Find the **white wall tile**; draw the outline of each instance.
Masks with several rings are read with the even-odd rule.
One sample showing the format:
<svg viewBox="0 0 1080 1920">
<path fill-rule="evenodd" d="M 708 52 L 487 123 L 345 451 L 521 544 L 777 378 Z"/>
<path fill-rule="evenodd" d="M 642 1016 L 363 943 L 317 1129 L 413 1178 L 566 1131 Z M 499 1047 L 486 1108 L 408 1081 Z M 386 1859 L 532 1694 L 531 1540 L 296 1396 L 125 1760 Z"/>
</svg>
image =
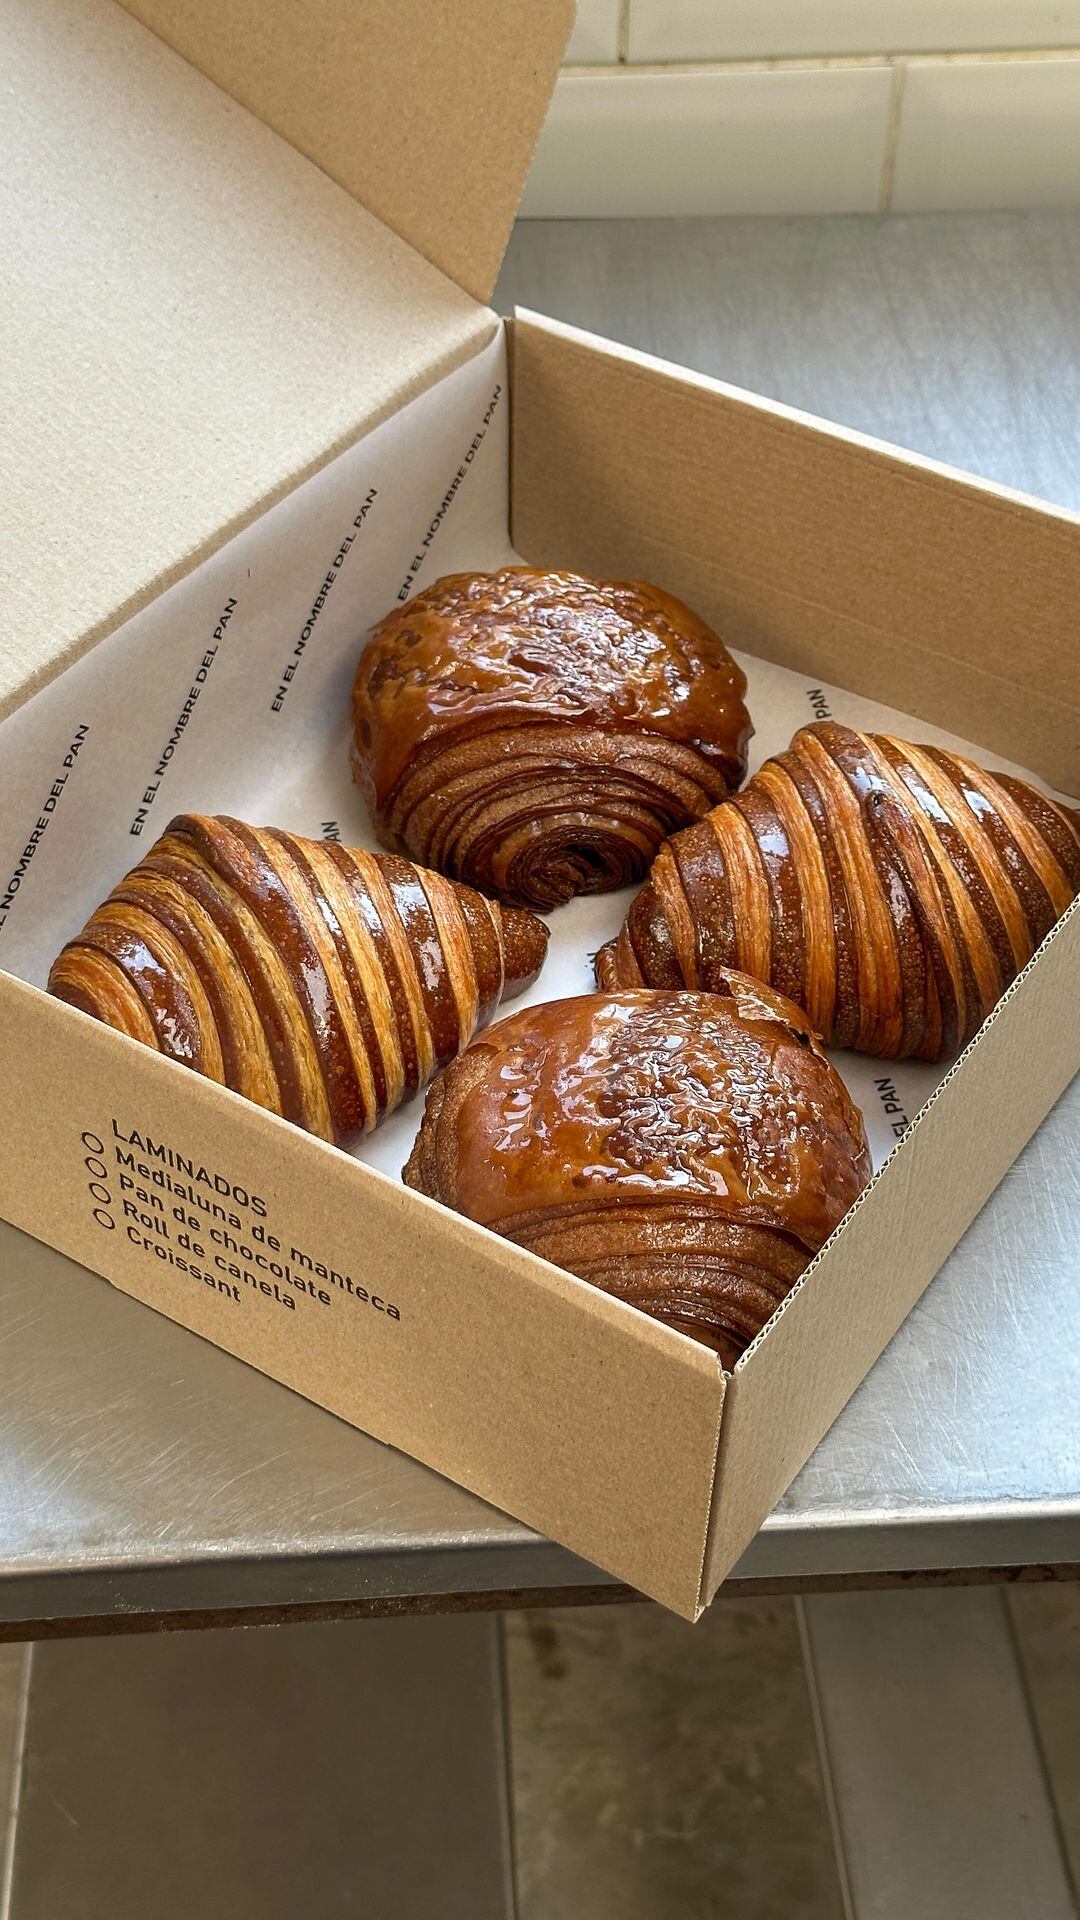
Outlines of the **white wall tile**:
<svg viewBox="0 0 1080 1920">
<path fill-rule="evenodd" d="M 1042 60 L 918 61 L 907 67 L 891 200 L 894 211 L 1080 205 L 1080 59 Z"/>
<path fill-rule="evenodd" d="M 787 56 L 1080 45 L 1080 0 L 630 0 L 629 60 L 651 62 Z"/>
<path fill-rule="evenodd" d="M 787 212 L 874 211 L 878 204 L 891 85 L 891 71 L 885 66 L 845 69 L 638 74 L 629 71 L 561 76 L 527 184 L 522 213 L 535 217 L 641 216 Z"/>
<path fill-rule="evenodd" d="M 576 21 L 565 56 L 566 64 L 615 63 L 619 53 L 620 0 L 577 0 Z"/>
</svg>

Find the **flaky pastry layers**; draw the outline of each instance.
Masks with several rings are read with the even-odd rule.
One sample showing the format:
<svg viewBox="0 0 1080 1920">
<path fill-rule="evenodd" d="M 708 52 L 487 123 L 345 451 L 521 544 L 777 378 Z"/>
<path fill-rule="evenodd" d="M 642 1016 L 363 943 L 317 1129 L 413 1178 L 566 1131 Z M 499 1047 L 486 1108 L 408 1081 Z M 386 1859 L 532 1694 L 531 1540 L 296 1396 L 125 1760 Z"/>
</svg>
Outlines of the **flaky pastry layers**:
<svg viewBox="0 0 1080 1920">
<path fill-rule="evenodd" d="M 439 1075 L 429 1091 L 422 1125 L 404 1176 L 411 1186 L 563 1268 L 711 1346 L 733 1366 L 870 1179 L 870 1162 L 861 1117 L 797 1007 L 772 990 L 733 971 L 710 994 L 644 991 L 588 996 L 530 1007 L 500 1021 Z"/>
<path fill-rule="evenodd" d="M 49 975 L 52 994 L 327 1140 L 342 1144 L 372 1128 L 460 1050 L 503 998 L 529 984 L 543 963 L 548 933 L 536 916 L 489 902 L 471 890 L 400 859 L 250 826 L 229 817 L 180 816 L 58 956 Z"/>
<path fill-rule="evenodd" d="M 1080 889 L 1080 817 L 1019 779 L 986 771 L 953 753 L 827 722 L 804 728 L 735 795 L 663 846 L 619 936 L 600 951 L 595 969 L 601 987 L 711 988 L 730 966 L 739 967 L 795 999 L 825 1042 L 885 1057 L 948 1058 L 962 1049 Z"/>
<path fill-rule="evenodd" d="M 546 910 L 578 894 L 618 888 L 642 877 L 665 835 L 705 813 L 743 778 L 751 727 L 743 701 L 747 682 L 718 637 L 682 603 L 655 587 L 519 568 L 444 577 L 385 619 L 374 631 L 361 657 L 353 693 L 354 771 L 385 845 L 505 899 Z"/>
</svg>

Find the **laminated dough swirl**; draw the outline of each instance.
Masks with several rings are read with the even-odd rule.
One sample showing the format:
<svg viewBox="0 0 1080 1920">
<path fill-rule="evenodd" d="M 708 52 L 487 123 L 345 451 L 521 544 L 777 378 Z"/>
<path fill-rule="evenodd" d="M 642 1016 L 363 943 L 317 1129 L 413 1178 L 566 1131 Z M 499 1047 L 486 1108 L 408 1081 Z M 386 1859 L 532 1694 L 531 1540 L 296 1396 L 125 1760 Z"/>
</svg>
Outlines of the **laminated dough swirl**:
<svg viewBox="0 0 1080 1920">
<path fill-rule="evenodd" d="M 465 1046 L 502 999 L 535 979 L 546 953 L 547 929 L 530 912 L 501 908 L 473 891 L 401 859 L 246 825 L 232 818 L 182 815 L 115 889 L 53 963 L 48 988 L 55 996 L 325 1139 L 343 1144 L 368 1131 Z"/>
<path fill-rule="evenodd" d="M 709 988 L 733 965 L 795 999 L 827 1043 L 889 1058 L 946 1059 L 963 1048 L 1080 890 L 1080 816 L 1017 778 L 988 772 L 956 754 L 826 722 L 804 728 L 734 796 L 664 845 L 617 938 L 599 951 L 596 970 L 601 987 Z"/>
<path fill-rule="evenodd" d="M 361 657 L 353 693 L 354 769 L 384 845 L 502 898 L 544 910 L 583 893 L 607 891 L 643 878 L 664 836 L 704 814 L 743 779 L 751 727 L 744 703 L 746 680 L 715 633 L 674 597 L 646 584 L 594 581 L 576 574 L 509 567 L 498 572 L 448 575 L 387 617 L 374 631 Z"/>
<path fill-rule="evenodd" d="M 731 971 L 710 994 L 639 990 L 532 1006 L 501 1020 L 438 1076 L 428 1093 L 423 1121 L 404 1178 L 410 1186 L 711 1347 L 731 1367 L 764 1324 L 869 1181 L 870 1163 L 861 1116 L 797 1007 L 765 986 Z"/>
</svg>

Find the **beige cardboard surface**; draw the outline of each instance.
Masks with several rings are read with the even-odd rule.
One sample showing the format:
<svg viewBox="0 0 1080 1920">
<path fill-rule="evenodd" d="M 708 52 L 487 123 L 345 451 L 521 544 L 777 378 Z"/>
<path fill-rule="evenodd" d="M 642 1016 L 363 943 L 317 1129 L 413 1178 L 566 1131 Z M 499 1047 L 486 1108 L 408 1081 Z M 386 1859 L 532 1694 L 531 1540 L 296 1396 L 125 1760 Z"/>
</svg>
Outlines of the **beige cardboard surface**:
<svg viewBox="0 0 1080 1920">
<path fill-rule="evenodd" d="M 983 1188 L 953 1177 L 974 1155 L 994 1183 L 996 1107 L 1013 1089 L 996 1074 L 981 1106 L 965 1097 L 976 1049 L 957 1078 L 919 1187 L 894 1200 L 906 1160 L 899 1154 L 792 1303 L 763 1337 L 728 1390 L 743 1416 L 724 1426 L 709 1567 L 701 1579 L 723 1389 L 712 1358 L 687 1341 L 432 1206 L 336 1152 L 0 975 L 0 1043 L 10 1086 L 33 1088 L 33 1102 L 9 1101 L 0 1124 L 0 1211 L 171 1317 L 438 1468 L 688 1616 L 747 1540 L 983 1198 Z M 497 339 L 321 471 L 23 707 L 2 728 L 0 755 L 19 774 L 0 840 L 15 850 L 0 914 L 0 961 L 43 979 L 54 930 L 74 925 L 179 807 L 242 810 L 300 831 L 366 838 L 359 799 L 347 782 L 346 697 L 362 628 L 390 604 L 454 565 L 493 564 L 507 555 L 505 371 Z M 837 660 L 823 635 L 810 673 L 749 661 L 758 758 L 835 693 L 827 678 Z M 613 895 L 554 915 L 553 956 L 533 998 L 573 989 L 559 968 L 585 969 L 596 931 L 614 931 L 626 901 Z M 1065 1045 L 1047 1043 L 1047 1013 L 1005 1059 L 1024 1063 L 1021 1142 L 1071 1070 Z M 863 1267 L 845 1264 L 849 1232 L 894 1253 L 913 1209 L 937 1223 L 928 1251 L 873 1270 L 873 1292 L 859 1292 Z M 674 520 L 679 504 L 659 490 L 646 445 L 637 469 L 627 456 L 607 513 L 616 529 L 643 490 Z M 1051 1007 L 1076 1004 L 1076 921 L 1050 944 L 1004 1012 L 1018 1010 L 1051 955 L 1066 955 Z M 403 1112 L 362 1150 L 390 1170 L 398 1167 L 419 1111 Z M 894 1068 L 904 1106 L 911 1117 L 934 1071 L 917 1065 Z M 861 696 L 833 709 L 856 724 L 890 723 Z M 698 415 L 697 465 L 709 471 L 712 413 Z M 515 414 L 530 408 L 529 363 L 519 359 Z M 878 1157 L 895 1124 L 880 1100 Z M 1016 685 L 1017 716 L 1024 723 L 1030 689 Z M 955 725 L 955 705 L 943 702 L 934 719 Z M 873 1086 L 876 1062 L 854 1063 Z"/>
<path fill-rule="evenodd" d="M 5 1102 L 0 1127 L 0 1211 L 17 1225 L 110 1277 L 119 1287 L 368 1431 L 393 1442 L 686 1615 L 695 1610 L 724 1384 L 714 1356 L 684 1337 L 485 1233 L 233 1095 L 7 976 L 0 976 L 0 1050 L 8 1083 L 34 1089 L 32 1101 Z M 327 1276 L 331 1269 L 352 1282 L 352 1293 Z"/>
<path fill-rule="evenodd" d="M 708 1600 L 859 1383 L 1080 1064 L 1080 906 L 1074 905 L 997 1007 L 887 1164 L 731 1377 L 723 1423 L 716 1508 L 703 1581 L 702 1602 Z"/>
<path fill-rule="evenodd" d="M 283 141 L 109 0 L 10 0 L 0 13 L 4 109 L 0 119 L 0 200 L 6 289 L 0 327 L 0 496 L 0 572 L 5 582 L 0 641 L 0 714 L 8 710 L 430 379 L 474 353 L 494 331 L 495 319 Z"/>
<path fill-rule="evenodd" d="M 737 647 L 933 721 L 1031 768 L 1060 790 L 1080 793 L 1080 516 L 1054 509 L 535 315 L 519 314 L 514 324 L 513 540 L 524 557 L 611 575 L 646 576 L 686 598 Z"/>
<path fill-rule="evenodd" d="M 469 292 L 485 302 L 490 296 L 574 15 L 572 0 L 302 0 L 122 0 L 131 12 L 288 141 Z"/>
</svg>

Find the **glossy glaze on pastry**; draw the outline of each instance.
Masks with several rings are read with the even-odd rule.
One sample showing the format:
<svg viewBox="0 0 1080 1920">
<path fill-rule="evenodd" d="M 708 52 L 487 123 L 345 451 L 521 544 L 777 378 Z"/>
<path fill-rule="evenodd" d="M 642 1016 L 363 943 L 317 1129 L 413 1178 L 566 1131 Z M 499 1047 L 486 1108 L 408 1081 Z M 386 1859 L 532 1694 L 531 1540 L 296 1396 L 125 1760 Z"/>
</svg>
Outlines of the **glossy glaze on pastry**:
<svg viewBox="0 0 1080 1920">
<path fill-rule="evenodd" d="M 503 999 L 534 980 L 545 955 L 548 931 L 531 913 L 507 909 L 412 863 L 219 817 L 177 817 L 141 864 L 124 879 L 52 965 L 48 987 L 54 995 L 326 1139 L 342 1144 L 372 1128 L 466 1045 Z"/>
<path fill-rule="evenodd" d="M 587 996 L 528 1008 L 498 1022 L 435 1080 L 405 1177 L 408 1184 L 541 1256 L 712 1346 L 732 1366 L 867 1184 L 870 1163 L 861 1116 L 810 1032 L 802 1011 L 767 987 L 732 971 L 712 994 L 647 991 Z"/>
<path fill-rule="evenodd" d="M 447 575 L 377 626 L 361 657 L 353 694 L 354 770 L 385 845 L 507 900 L 546 910 L 582 893 L 615 889 L 643 876 L 664 835 L 705 813 L 743 778 L 751 728 L 743 700 L 746 681 L 717 636 L 676 598 L 643 583 L 595 582 L 574 574 L 505 567 L 499 573 Z"/>
<path fill-rule="evenodd" d="M 742 791 L 666 844 L 616 940 L 600 950 L 595 971 L 603 988 L 711 986 L 727 967 L 738 966 L 796 999 L 826 1042 L 886 1057 L 949 1058 L 962 1049 L 1080 889 L 1080 817 L 1014 777 L 989 773 L 955 754 L 826 722 L 799 731 L 786 752 L 768 761 Z"/>
</svg>

